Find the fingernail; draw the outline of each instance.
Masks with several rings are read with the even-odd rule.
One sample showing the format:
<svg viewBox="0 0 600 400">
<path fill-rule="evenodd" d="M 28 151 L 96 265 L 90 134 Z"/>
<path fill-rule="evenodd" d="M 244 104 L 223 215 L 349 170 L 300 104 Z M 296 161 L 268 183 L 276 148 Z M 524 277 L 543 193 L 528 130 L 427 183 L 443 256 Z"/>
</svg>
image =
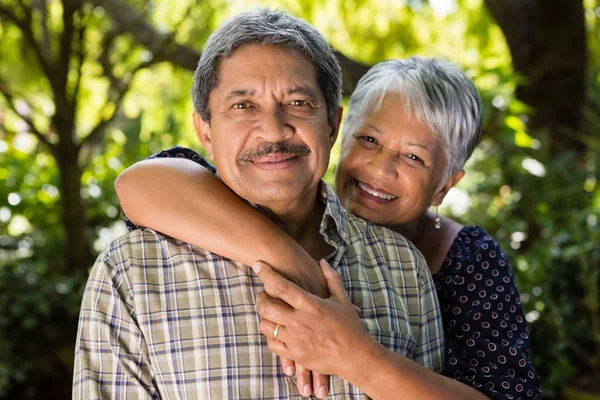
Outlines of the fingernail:
<svg viewBox="0 0 600 400">
<path fill-rule="evenodd" d="M 285 371 L 286 375 L 290 376 L 294 375 L 294 368 L 290 366 L 289 366 L 285 368 Z"/>
<path fill-rule="evenodd" d="M 327 396 L 328 392 L 328 388 L 326 386 L 322 386 L 318 388 L 317 395 L 319 398 L 323 398 Z"/>
<path fill-rule="evenodd" d="M 257 273 L 259 272 L 261 267 L 259 262 L 257 262 L 252 265 L 252 268 L 256 274 Z"/>
<path fill-rule="evenodd" d="M 304 396 L 310 396 L 311 394 L 311 385 L 309 384 L 305 384 L 303 388 L 303 392 Z"/>
</svg>

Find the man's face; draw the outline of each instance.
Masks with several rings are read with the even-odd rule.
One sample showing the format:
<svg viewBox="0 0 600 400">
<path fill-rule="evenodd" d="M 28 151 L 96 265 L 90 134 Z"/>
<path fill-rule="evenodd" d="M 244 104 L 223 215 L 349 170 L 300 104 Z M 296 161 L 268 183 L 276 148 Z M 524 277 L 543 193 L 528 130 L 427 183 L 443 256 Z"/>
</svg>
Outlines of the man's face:
<svg viewBox="0 0 600 400">
<path fill-rule="evenodd" d="M 198 114 L 194 113 L 194 122 L 198 136 L 211 156 L 223 181 L 242 198 L 262 206 L 301 199 L 314 194 L 320 179 L 326 171 L 331 148 L 335 141 L 339 125 L 339 119 L 329 124 L 326 102 L 317 81 L 316 70 L 312 63 L 295 51 L 288 48 L 259 45 L 246 45 L 236 50 L 233 55 L 221 62 L 219 84 L 209 95 L 210 123 L 204 122 Z"/>
</svg>

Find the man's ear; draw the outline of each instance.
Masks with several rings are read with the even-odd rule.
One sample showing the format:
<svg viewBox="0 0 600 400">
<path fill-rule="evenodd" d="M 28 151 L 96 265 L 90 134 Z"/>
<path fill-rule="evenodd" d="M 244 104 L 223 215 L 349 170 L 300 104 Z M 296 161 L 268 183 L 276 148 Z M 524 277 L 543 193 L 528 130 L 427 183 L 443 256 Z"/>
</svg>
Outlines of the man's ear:
<svg viewBox="0 0 600 400">
<path fill-rule="evenodd" d="M 438 206 L 441 205 L 445 197 L 449 190 L 457 184 L 463 177 L 466 172 L 462 169 L 457 172 L 448 178 L 446 182 L 438 191 L 433 197 L 431 204 L 434 206 Z"/>
<path fill-rule="evenodd" d="M 213 155 L 211 137 L 211 128 L 209 122 L 204 121 L 202 117 L 198 113 L 194 111 L 193 114 L 193 122 L 196 133 L 196 135 L 202 144 L 205 149 L 209 154 L 212 161 L 213 159 Z"/>
<path fill-rule="evenodd" d="M 329 137 L 330 141 L 330 145 L 333 146 L 337 138 L 342 119 L 343 111 L 343 107 L 339 107 L 336 112 L 336 114 L 333 120 L 329 122 L 330 128 L 330 133 Z"/>
</svg>

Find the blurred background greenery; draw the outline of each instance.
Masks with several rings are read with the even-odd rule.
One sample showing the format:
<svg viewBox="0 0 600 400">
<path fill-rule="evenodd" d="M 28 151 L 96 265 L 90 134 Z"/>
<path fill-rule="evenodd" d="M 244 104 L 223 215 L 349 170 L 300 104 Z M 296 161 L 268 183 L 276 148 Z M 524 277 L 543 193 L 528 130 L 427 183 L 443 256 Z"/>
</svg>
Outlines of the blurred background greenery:
<svg viewBox="0 0 600 400">
<path fill-rule="evenodd" d="M 112 182 L 123 168 L 153 153 L 176 144 L 199 149 L 191 123 L 192 106 L 189 95 L 193 70 L 207 35 L 226 17 L 259 4 L 282 7 L 316 26 L 337 50 L 343 67 L 345 95 L 350 94 L 359 77 L 375 62 L 414 55 L 445 57 L 463 67 L 479 88 L 485 103 L 485 137 L 467 166 L 467 176 L 448 198 L 442 212 L 463 222 L 480 225 L 497 238 L 510 256 L 531 330 L 534 359 L 548 399 L 584 398 L 580 391 L 600 394 L 599 228 L 600 206 L 599 169 L 600 145 L 600 4 L 595 0 L 379 0 L 249 1 L 245 0 L 177 1 L 152 0 L 0 0 L 0 398 L 68 398 L 70 394 L 74 341 L 82 291 L 94 257 L 109 242 L 125 232 Z M 331 182 L 339 151 L 335 150 L 327 179 Z"/>
</svg>

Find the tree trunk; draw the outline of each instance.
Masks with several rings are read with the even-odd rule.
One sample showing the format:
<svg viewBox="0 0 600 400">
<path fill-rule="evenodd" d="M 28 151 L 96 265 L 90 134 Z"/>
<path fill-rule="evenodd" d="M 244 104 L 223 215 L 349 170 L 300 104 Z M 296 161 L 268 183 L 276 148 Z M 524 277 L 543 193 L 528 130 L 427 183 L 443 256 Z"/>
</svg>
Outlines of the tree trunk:
<svg viewBox="0 0 600 400">
<path fill-rule="evenodd" d="M 533 113 L 529 125 L 534 135 L 536 130 L 550 129 L 551 137 L 550 147 L 552 154 L 559 154 L 567 149 L 584 151 L 585 146 L 571 135 L 580 128 L 581 118 L 581 107 L 585 99 L 585 89 L 587 58 L 587 51 L 583 0 L 485 0 L 485 4 L 504 34 L 511 53 L 514 69 L 524 80 L 517 88 L 517 98 L 533 108 Z"/>
<path fill-rule="evenodd" d="M 61 143 L 58 148 L 56 158 L 58 165 L 60 180 L 60 187 L 62 210 L 63 210 L 62 219 L 63 228 L 65 233 L 64 266 L 64 272 L 69 274 L 84 271 L 93 263 L 93 257 L 85 230 L 86 224 L 84 201 L 81 196 L 81 188 L 82 170 L 78 162 L 78 152 L 76 146 Z"/>
</svg>

